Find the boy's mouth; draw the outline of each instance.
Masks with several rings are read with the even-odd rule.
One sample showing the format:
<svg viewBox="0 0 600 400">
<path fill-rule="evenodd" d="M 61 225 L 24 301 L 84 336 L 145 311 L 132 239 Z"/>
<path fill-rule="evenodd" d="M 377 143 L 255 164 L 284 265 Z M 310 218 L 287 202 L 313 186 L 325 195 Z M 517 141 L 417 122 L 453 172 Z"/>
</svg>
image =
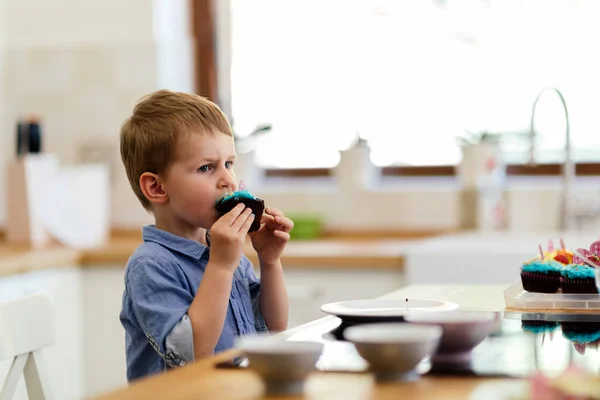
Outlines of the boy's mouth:
<svg viewBox="0 0 600 400">
<path fill-rule="evenodd" d="M 232 192 L 227 192 L 223 194 L 215 201 L 215 204 L 217 204 L 222 201 L 225 197 L 229 196 L 234 193 Z"/>
</svg>

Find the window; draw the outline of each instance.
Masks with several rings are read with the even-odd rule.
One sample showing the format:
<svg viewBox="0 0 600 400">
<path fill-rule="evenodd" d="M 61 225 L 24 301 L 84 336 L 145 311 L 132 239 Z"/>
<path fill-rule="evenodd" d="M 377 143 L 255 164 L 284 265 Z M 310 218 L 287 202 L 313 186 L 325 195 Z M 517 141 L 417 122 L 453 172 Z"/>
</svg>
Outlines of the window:
<svg viewBox="0 0 600 400">
<path fill-rule="evenodd" d="M 272 133 L 259 139 L 256 150 L 257 163 L 268 168 L 329 168 L 339 163 L 339 150 L 349 147 L 358 135 L 368 140 L 372 150 L 372 160 L 377 165 L 452 165 L 460 160 L 460 151 L 456 137 L 468 131 L 487 131 L 504 134 L 503 146 L 508 162 L 521 163 L 528 159 L 528 132 L 533 102 L 541 89 L 548 86 L 558 87 L 567 100 L 575 159 L 583 162 L 600 161 L 600 81 L 597 76 L 600 66 L 595 50 L 600 29 L 594 19 L 600 9 L 600 4 L 591 0 L 549 2 L 528 0 L 410 1 L 378 0 L 231 0 L 232 42 L 232 108 L 234 128 L 240 136 L 262 123 L 272 123 Z M 535 121 L 537 130 L 536 155 L 540 162 L 560 162 L 563 158 L 565 123 L 564 113 L 556 94 L 548 92 L 539 101 Z"/>
</svg>

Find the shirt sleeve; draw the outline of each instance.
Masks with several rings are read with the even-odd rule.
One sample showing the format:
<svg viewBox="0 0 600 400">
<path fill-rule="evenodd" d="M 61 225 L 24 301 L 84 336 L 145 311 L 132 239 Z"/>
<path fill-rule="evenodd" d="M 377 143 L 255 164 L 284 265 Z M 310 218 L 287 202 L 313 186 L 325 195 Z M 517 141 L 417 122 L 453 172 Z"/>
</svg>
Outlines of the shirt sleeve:
<svg viewBox="0 0 600 400">
<path fill-rule="evenodd" d="M 182 318 L 168 334 L 166 340 L 166 352 L 174 354 L 176 358 L 186 363 L 191 362 L 195 359 L 194 353 L 193 332 L 191 321 L 187 314 L 182 317 Z"/>
<path fill-rule="evenodd" d="M 250 297 L 251 298 L 254 321 L 255 328 L 257 332 L 267 332 L 268 330 L 266 323 L 260 309 L 260 304 L 259 304 L 261 284 L 254 271 L 253 266 L 249 259 L 243 255 L 242 261 L 244 269 L 244 275 L 248 281 Z"/>
<path fill-rule="evenodd" d="M 163 358 L 169 367 L 184 365 L 189 361 L 189 347 L 193 358 L 193 335 L 191 329 L 191 324 L 187 315 L 187 311 L 193 300 L 192 294 L 182 285 L 184 281 L 180 271 L 171 263 L 156 257 L 143 257 L 136 260 L 129 266 L 126 276 L 126 289 L 132 302 L 134 313 L 149 342 L 157 353 Z"/>
</svg>

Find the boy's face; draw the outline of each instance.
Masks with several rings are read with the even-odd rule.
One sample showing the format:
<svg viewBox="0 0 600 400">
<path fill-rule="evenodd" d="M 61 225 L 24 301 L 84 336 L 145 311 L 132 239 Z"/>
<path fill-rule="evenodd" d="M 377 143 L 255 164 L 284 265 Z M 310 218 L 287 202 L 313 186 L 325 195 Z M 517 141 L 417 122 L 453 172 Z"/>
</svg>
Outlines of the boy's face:
<svg viewBox="0 0 600 400">
<path fill-rule="evenodd" d="M 173 159 L 174 160 L 165 173 L 163 181 L 163 187 L 167 193 L 172 215 L 183 222 L 195 227 L 209 228 L 219 218 L 214 204 L 224 195 L 235 191 L 237 187 L 233 166 L 236 157 L 234 141 L 233 137 L 220 133 L 193 133 L 177 142 Z"/>
</svg>

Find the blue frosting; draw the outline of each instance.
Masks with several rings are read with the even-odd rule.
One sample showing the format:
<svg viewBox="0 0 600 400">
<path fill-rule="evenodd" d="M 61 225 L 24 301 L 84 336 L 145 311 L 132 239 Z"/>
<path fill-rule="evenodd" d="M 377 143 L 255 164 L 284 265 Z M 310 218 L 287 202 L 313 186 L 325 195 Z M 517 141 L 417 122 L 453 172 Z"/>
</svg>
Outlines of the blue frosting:
<svg viewBox="0 0 600 400">
<path fill-rule="evenodd" d="M 251 194 L 248 190 L 244 189 L 245 190 L 240 190 L 225 196 L 218 201 L 218 203 L 228 200 L 232 198 L 244 198 L 252 200 L 256 199 L 256 197 Z"/>
<path fill-rule="evenodd" d="M 569 340 L 578 343 L 590 343 L 600 339 L 600 331 L 592 332 L 563 332 L 563 336 Z"/>
<path fill-rule="evenodd" d="M 561 274 L 563 277 L 571 279 L 586 279 L 590 278 L 595 279 L 595 273 L 594 268 L 587 265 L 577 264 L 569 264 L 562 270 Z"/>
<path fill-rule="evenodd" d="M 529 262 L 523 264 L 522 269 L 523 272 L 539 273 L 546 274 L 550 272 L 560 272 L 563 268 L 563 264 L 557 261 L 553 260 L 542 260 L 536 259 Z"/>
<path fill-rule="evenodd" d="M 557 323 L 550 323 L 542 325 L 530 325 L 526 323 L 522 323 L 522 329 L 527 332 L 530 332 L 535 334 L 546 333 L 551 332 L 557 329 L 558 325 Z"/>
</svg>

